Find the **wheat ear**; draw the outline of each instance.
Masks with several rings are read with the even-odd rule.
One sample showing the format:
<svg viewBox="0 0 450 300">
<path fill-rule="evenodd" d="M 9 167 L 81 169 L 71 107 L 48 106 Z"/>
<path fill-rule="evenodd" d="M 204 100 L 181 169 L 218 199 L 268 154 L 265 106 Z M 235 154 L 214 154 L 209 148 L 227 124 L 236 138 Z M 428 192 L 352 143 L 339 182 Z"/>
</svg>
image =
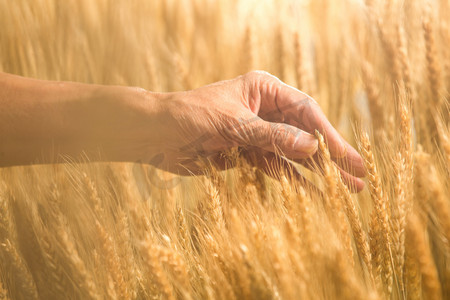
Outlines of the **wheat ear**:
<svg viewBox="0 0 450 300">
<path fill-rule="evenodd" d="M 406 228 L 408 251 L 409 249 L 413 252 L 419 266 L 422 282 L 423 293 L 430 299 L 442 299 L 442 292 L 437 270 L 433 258 L 429 244 L 426 239 L 424 233 L 423 226 L 417 216 L 410 214 Z"/>
<path fill-rule="evenodd" d="M 8 239 L 7 239 L 0 245 L 3 250 L 4 254 L 11 265 L 14 279 L 14 281 L 18 283 L 20 287 L 20 292 L 25 299 L 39 299 L 39 296 L 34 279 L 21 255 L 18 251 L 13 243 Z"/>
<path fill-rule="evenodd" d="M 411 76 L 411 69 L 409 61 L 406 36 L 404 28 L 399 21 L 397 28 L 397 47 L 399 63 L 401 67 L 402 71 L 402 77 L 405 89 L 406 89 L 407 93 L 413 96 L 413 88 Z"/>
<path fill-rule="evenodd" d="M 7 289 L 5 288 L 2 282 L 3 282 L 1 277 L 0 275 L 0 300 L 7 300 L 11 299 L 9 298 Z M 0 274 L 1 275 L 1 272 Z"/>
<path fill-rule="evenodd" d="M 413 248 L 406 248 L 405 251 L 404 277 L 404 282 L 407 293 L 408 299 L 414 300 L 418 300 L 422 299 L 421 290 L 421 276 L 418 263 L 415 256 Z"/>
<path fill-rule="evenodd" d="M 339 234 L 341 239 L 342 239 L 343 245 L 349 257 L 349 261 L 352 265 L 354 264 L 352 243 L 348 226 L 344 211 L 344 205 L 341 200 L 341 198 L 338 194 L 338 184 L 340 180 L 340 175 L 338 170 L 332 161 L 329 150 L 322 135 L 316 130 L 315 135 L 318 140 L 318 149 L 323 161 L 324 175 L 326 180 L 328 204 L 330 205 L 338 220 L 337 226 L 340 230 Z"/>
<path fill-rule="evenodd" d="M 63 295 L 69 291 L 67 289 L 70 284 L 67 280 L 67 276 L 64 272 L 63 263 L 60 256 L 55 247 L 50 234 L 47 229 L 42 228 L 40 237 L 39 242 L 41 248 L 42 254 L 45 260 L 45 264 L 50 272 L 46 275 L 49 277 L 49 282 L 52 282 L 51 290 L 54 290 L 55 294 L 59 296 Z"/>
<path fill-rule="evenodd" d="M 135 299 L 137 297 L 136 286 L 136 270 L 135 259 L 132 246 L 132 240 L 130 232 L 129 221 L 128 217 L 126 213 L 123 208 L 119 207 L 118 210 L 118 215 L 119 219 L 118 224 L 118 240 L 117 246 L 118 254 L 120 258 L 121 266 L 124 276 L 125 285 L 131 299 Z"/>
<path fill-rule="evenodd" d="M 87 293 L 87 296 L 92 299 L 101 299 L 101 298 L 96 285 L 91 275 L 88 271 L 84 262 L 80 257 L 77 250 L 68 233 L 62 224 L 58 230 L 58 235 L 63 247 L 67 254 L 67 257 L 71 266 L 72 273 L 72 277 L 78 286 L 78 287 L 82 288 L 81 293 Z"/>
<path fill-rule="evenodd" d="M 167 247 L 161 247 L 159 251 L 160 253 L 160 261 L 169 267 L 169 269 L 173 275 L 173 278 L 180 287 L 182 291 L 184 299 L 191 299 L 191 291 L 189 281 L 188 268 L 184 260 L 177 251 L 171 248 Z"/>
<path fill-rule="evenodd" d="M 190 247 L 190 243 L 189 230 L 183 210 L 181 206 L 177 204 L 175 213 L 177 224 L 177 232 L 179 240 L 181 246 L 185 251 L 189 251 Z"/>
<path fill-rule="evenodd" d="M 406 187 L 404 179 L 405 165 L 400 153 L 395 166 L 396 181 L 394 189 L 395 189 L 395 202 L 392 208 L 392 240 L 393 242 L 392 249 L 394 260 L 395 270 L 401 293 L 404 294 L 404 286 L 403 273 L 405 249 L 405 237 L 406 215 L 407 211 L 406 202 Z"/>
<path fill-rule="evenodd" d="M 426 56 L 428 75 L 432 98 L 435 105 L 439 103 L 440 99 L 441 85 L 441 73 L 438 55 L 436 44 L 431 16 L 431 6 L 427 5 L 426 6 L 424 14 L 425 15 L 422 23 L 426 49 Z"/>
<path fill-rule="evenodd" d="M 375 77 L 373 68 L 369 62 L 365 61 L 362 65 L 361 69 L 362 79 L 364 84 L 365 90 L 367 97 L 371 120 L 374 128 L 378 129 L 377 133 L 383 128 L 384 118 L 384 111 L 380 96 L 379 83 Z"/>
<path fill-rule="evenodd" d="M 207 185 L 207 192 L 208 196 L 207 205 L 209 213 L 209 216 L 213 224 L 215 224 L 219 230 L 224 229 L 225 227 L 225 222 L 223 217 L 223 213 L 222 206 L 219 193 L 217 188 L 216 187 L 212 182 L 213 181 L 208 180 Z"/>
<path fill-rule="evenodd" d="M 369 138 L 366 132 L 362 132 L 359 146 L 363 157 L 369 183 L 369 189 L 374 206 L 374 211 L 372 212 L 371 227 L 371 239 L 380 241 L 382 243 L 371 243 L 372 247 L 372 257 L 374 258 L 374 262 L 381 263 L 383 274 L 382 278 L 386 287 L 386 291 L 390 296 L 393 282 L 391 264 L 391 245 L 389 221 L 388 206 L 388 202 L 386 197 L 383 192 L 381 181 L 376 165 Z M 376 264 L 374 268 L 381 269 Z"/>
<path fill-rule="evenodd" d="M 132 299 L 128 291 L 123 278 L 122 271 L 120 265 L 120 260 L 116 252 L 115 246 L 110 236 L 103 227 L 97 219 L 96 222 L 96 226 L 98 235 L 100 238 L 102 252 L 105 260 L 108 271 L 111 276 L 113 280 L 116 293 L 121 299 Z"/>
<path fill-rule="evenodd" d="M 167 275 L 162 267 L 160 260 L 160 247 L 153 245 L 150 238 L 147 238 L 147 240 L 141 244 L 141 252 L 143 256 L 145 265 L 150 275 L 150 278 L 156 286 L 155 292 L 159 293 L 166 299 L 171 300 L 175 300 L 172 286 L 169 281 Z"/>
<path fill-rule="evenodd" d="M 362 222 L 360 218 L 358 210 L 347 186 L 340 179 L 339 185 L 339 189 L 343 198 L 345 204 L 347 216 L 351 227 L 356 244 L 356 246 L 363 260 L 367 267 L 369 273 L 373 281 L 372 262 L 370 248 L 366 233 L 363 229 Z"/>
<path fill-rule="evenodd" d="M 6 184 L 2 181 L 0 181 L 0 241 L 6 239 L 12 235 L 14 230 L 15 230 L 14 226 L 14 222 L 12 222 L 11 217 L 11 212 L 9 200 L 7 196 Z"/>
<path fill-rule="evenodd" d="M 442 228 L 442 232 L 446 239 L 447 246 L 450 246 L 450 211 L 448 194 L 446 197 L 445 184 L 439 179 L 441 178 L 438 173 L 434 165 L 430 165 L 429 169 L 428 178 L 428 187 L 431 195 L 430 204 L 433 209 L 436 216 Z"/>
</svg>

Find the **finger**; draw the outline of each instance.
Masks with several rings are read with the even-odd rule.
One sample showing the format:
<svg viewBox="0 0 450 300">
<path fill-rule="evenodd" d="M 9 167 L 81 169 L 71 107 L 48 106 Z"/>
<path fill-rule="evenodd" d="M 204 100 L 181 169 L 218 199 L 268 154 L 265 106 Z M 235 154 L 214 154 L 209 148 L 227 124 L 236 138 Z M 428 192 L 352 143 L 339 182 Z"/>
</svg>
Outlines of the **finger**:
<svg viewBox="0 0 450 300">
<path fill-rule="evenodd" d="M 359 154 L 349 143 L 344 140 L 328 120 L 317 103 L 307 96 L 287 86 L 283 86 L 282 91 L 279 97 L 279 105 L 280 109 L 283 113 L 286 123 L 296 126 L 312 134 L 317 129 L 326 139 L 331 156 L 342 168 L 356 176 L 362 177 L 365 173 L 362 157 Z M 296 96 L 300 105 L 288 107 L 289 99 L 295 99 Z"/>
<path fill-rule="evenodd" d="M 296 89 L 285 84 L 275 77 L 263 72 L 252 72 L 248 77 L 260 83 L 256 86 L 259 90 L 260 104 L 260 108 L 259 115 L 268 121 L 277 122 L 283 122 L 289 124 L 305 131 L 311 134 L 317 129 L 327 140 L 332 158 L 341 158 L 341 160 L 337 160 L 338 164 L 347 171 L 356 176 L 361 177 L 365 175 L 362 158 L 354 148 L 344 140 L 328 120 L 317 103 L 312 98 Z"/>
<path fill-rule="evenodd" d="M 292 159 L 298 159 L 310 157 L 317 151 L 318 143 L 317 139 L 312 135 L 302 130 L 290 125 L 281 123 L 273 123 L 265 121 L 257 117 L 255 121 L 242 128 L 242 146 L 246 146 L 250 145 L 269 152 L 278 153 Z"/>
<path fill-rule="evenodd" d="M 341 177 L 343 181 L 347 186 L 351 192 L 355 192 L 357 193 L 363 190 L 365 186 L 365 182 L 361 179 L 350 174 L 342 169 L 337 165 L 336 166 L 340 173 Z M 324 175 L 324 171 L 322 167 L 317 153 L 309 159 L 304 159 L 294 161 L 301 164 L 310 170 Z"/>
<path fill-rule="evenodd" d="M 345 185 L 349 188 L 350 192 L 354 193 L 358 193 L 362 191 L 363 190 L 365 186 L 365 182 L 360 178 L 353 176 L 339 168 L 340 173 L 343 181 Z"/>
</svg>

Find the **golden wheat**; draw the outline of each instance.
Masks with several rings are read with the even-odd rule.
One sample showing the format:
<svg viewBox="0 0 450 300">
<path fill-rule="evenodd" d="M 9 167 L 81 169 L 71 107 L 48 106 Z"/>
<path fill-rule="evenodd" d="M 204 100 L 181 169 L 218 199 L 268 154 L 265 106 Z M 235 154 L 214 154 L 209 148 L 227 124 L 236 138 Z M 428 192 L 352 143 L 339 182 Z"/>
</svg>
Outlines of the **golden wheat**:
<svg viewBox="0 0 450 300">
<path fill-rule="evenodd" d="M 222 172 L 206 162 L 204 176 L 181 177 L 171 189 L 156 183 L 175 177 L 147 165 L 135 163 L 87 163 L 85 158 L 70 158 L 66 164 L 0 168 L 0 299 L 438 299 L 448 299 L 450 295 L 450 135 L 449 130 L 450 52 L 448 48 L 450 10 L 446 1 L 350 1 L 303 0 L 225 1 L 192 0 L 116 1 L 0 0 L 0 70 L 34 78 L 136 86 L 161 92 L 191 89 L 255 69 L 264 69 L 313 96 L 341 135 L 354 146 L 358 145 L 365 163 L 367 189 L 352 196 L 338 167 L 341 161 L 331 156 L 326 143 L 327 136 L 316 133 L 319 143 L 318 159 L 296 167 L 306 179 L 294 177 L 293 170 L 282 169 L 284 158 L 278 158 L 267 174 L 251 166 L 250 158 L 236 148 L 225 154 L 229 168 Z M 304 185 L 307 179 L 316 186 Z"/>
</svg>

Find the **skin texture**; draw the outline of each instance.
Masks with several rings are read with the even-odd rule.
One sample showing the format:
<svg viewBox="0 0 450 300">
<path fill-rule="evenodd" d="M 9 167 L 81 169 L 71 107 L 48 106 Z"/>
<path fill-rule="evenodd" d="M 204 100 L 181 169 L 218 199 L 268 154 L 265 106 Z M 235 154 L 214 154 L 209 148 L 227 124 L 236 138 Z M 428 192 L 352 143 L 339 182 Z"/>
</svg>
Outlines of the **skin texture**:
<svg viewBox="0 0 450 300">
<path fill-rule="evenodd" d="M 291 161 L 295 161 L 311 168 L 316 164 L 317 141 L 313 134 L 316 129 L 326 137 L 332 158 L 341 169 L 344 178 L 357 192 L 364 187 L 364 183 L 359 177 L 365 176 L 361 156 L 339 134 L 328 121 L 318 105 L 312 98 L 265 72 L 254 71 L 237 78 L 208 85 L 191 91 L 171 93 L 154 93 L 138 88 L 36 80 L 0 73 L 0 166 L 61 162 L 64 157 L 77 157 L 85 153 L 90 160 L 127 161 L 147 163 L 168 171 L 184 175 L 201 172 L 199 161 L 206 159 L 222 169 L 228 167 L 223 153 L 237 145 L 249 162 L 265 170 L 270 170 L 274 163 L 288 170 L 296 176 L 300 177 Z M 283 155 L 283 159 L 275 154 Z"/>
</svg>

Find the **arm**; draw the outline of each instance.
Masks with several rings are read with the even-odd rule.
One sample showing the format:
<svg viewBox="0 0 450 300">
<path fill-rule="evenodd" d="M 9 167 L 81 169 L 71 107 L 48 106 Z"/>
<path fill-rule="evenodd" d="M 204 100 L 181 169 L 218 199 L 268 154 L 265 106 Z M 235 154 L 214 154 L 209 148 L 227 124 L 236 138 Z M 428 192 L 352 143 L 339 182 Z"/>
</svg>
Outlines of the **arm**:
<svg viewBox="0 0 450 300">
<path fill-rule="evenodd" d="M 198 162 L 199 157 L 207 158 L 221 168 L 227 167 L 222 154 L 226 150 L 236 146 L 241 146 L 258 168 L 269 169 L 276 162 L 280 161 L 275 153 L 279 153 L 290 160 L 310 166 L 317 149 L 317 139 L 312 135 L 316 129 L 327 138 L 331 156 L 342 169 L 343 178 L 358 190 L 363 189 L 364 183 L 359 177 L 364 175 L 362 157 L 339 134 L 328 121 L 317 103 L 312 98 L 265 72 L 255 71 L 231 80 L 219 82 L 190 91 L 173 93 L 152 93 L 139 88 L 93 85 L 68 82 L 56 82 L 36 80 L 0 73 L 0 166 L 40 163 L 53 163 L 61 161 L 61 155 L 75 157 L 85 152 L 90 160 L 135 161 L 151 164 L 168 171 L 186 175 L 201 171 Z M 291 162 L 283 160 L 287 168 L 295 170 Z"/>
<path fill-rule="evenodd" d="M 69 82 L 56 82 L 31 79 L 18 76 L 0 73 L 0 166 L 5 166 L 38 163 L 52 163 L 61 161 L 60 154 L 67 155 L 75 157 L 83 153 L 95 157 L 99 157 L 99 150 L 103 159 L 114 160 L 122 160 L 133 159 L 120 152 L 120 142 L 126 142 L 127 138 L 121 135 L 131 124 L 135 114 L 140 114 L 140 110 L 155 111 L 149 115 L 156 114 L 155 100 L 161 95 L 134 88 L 85 84 Z"/>
</svg>

